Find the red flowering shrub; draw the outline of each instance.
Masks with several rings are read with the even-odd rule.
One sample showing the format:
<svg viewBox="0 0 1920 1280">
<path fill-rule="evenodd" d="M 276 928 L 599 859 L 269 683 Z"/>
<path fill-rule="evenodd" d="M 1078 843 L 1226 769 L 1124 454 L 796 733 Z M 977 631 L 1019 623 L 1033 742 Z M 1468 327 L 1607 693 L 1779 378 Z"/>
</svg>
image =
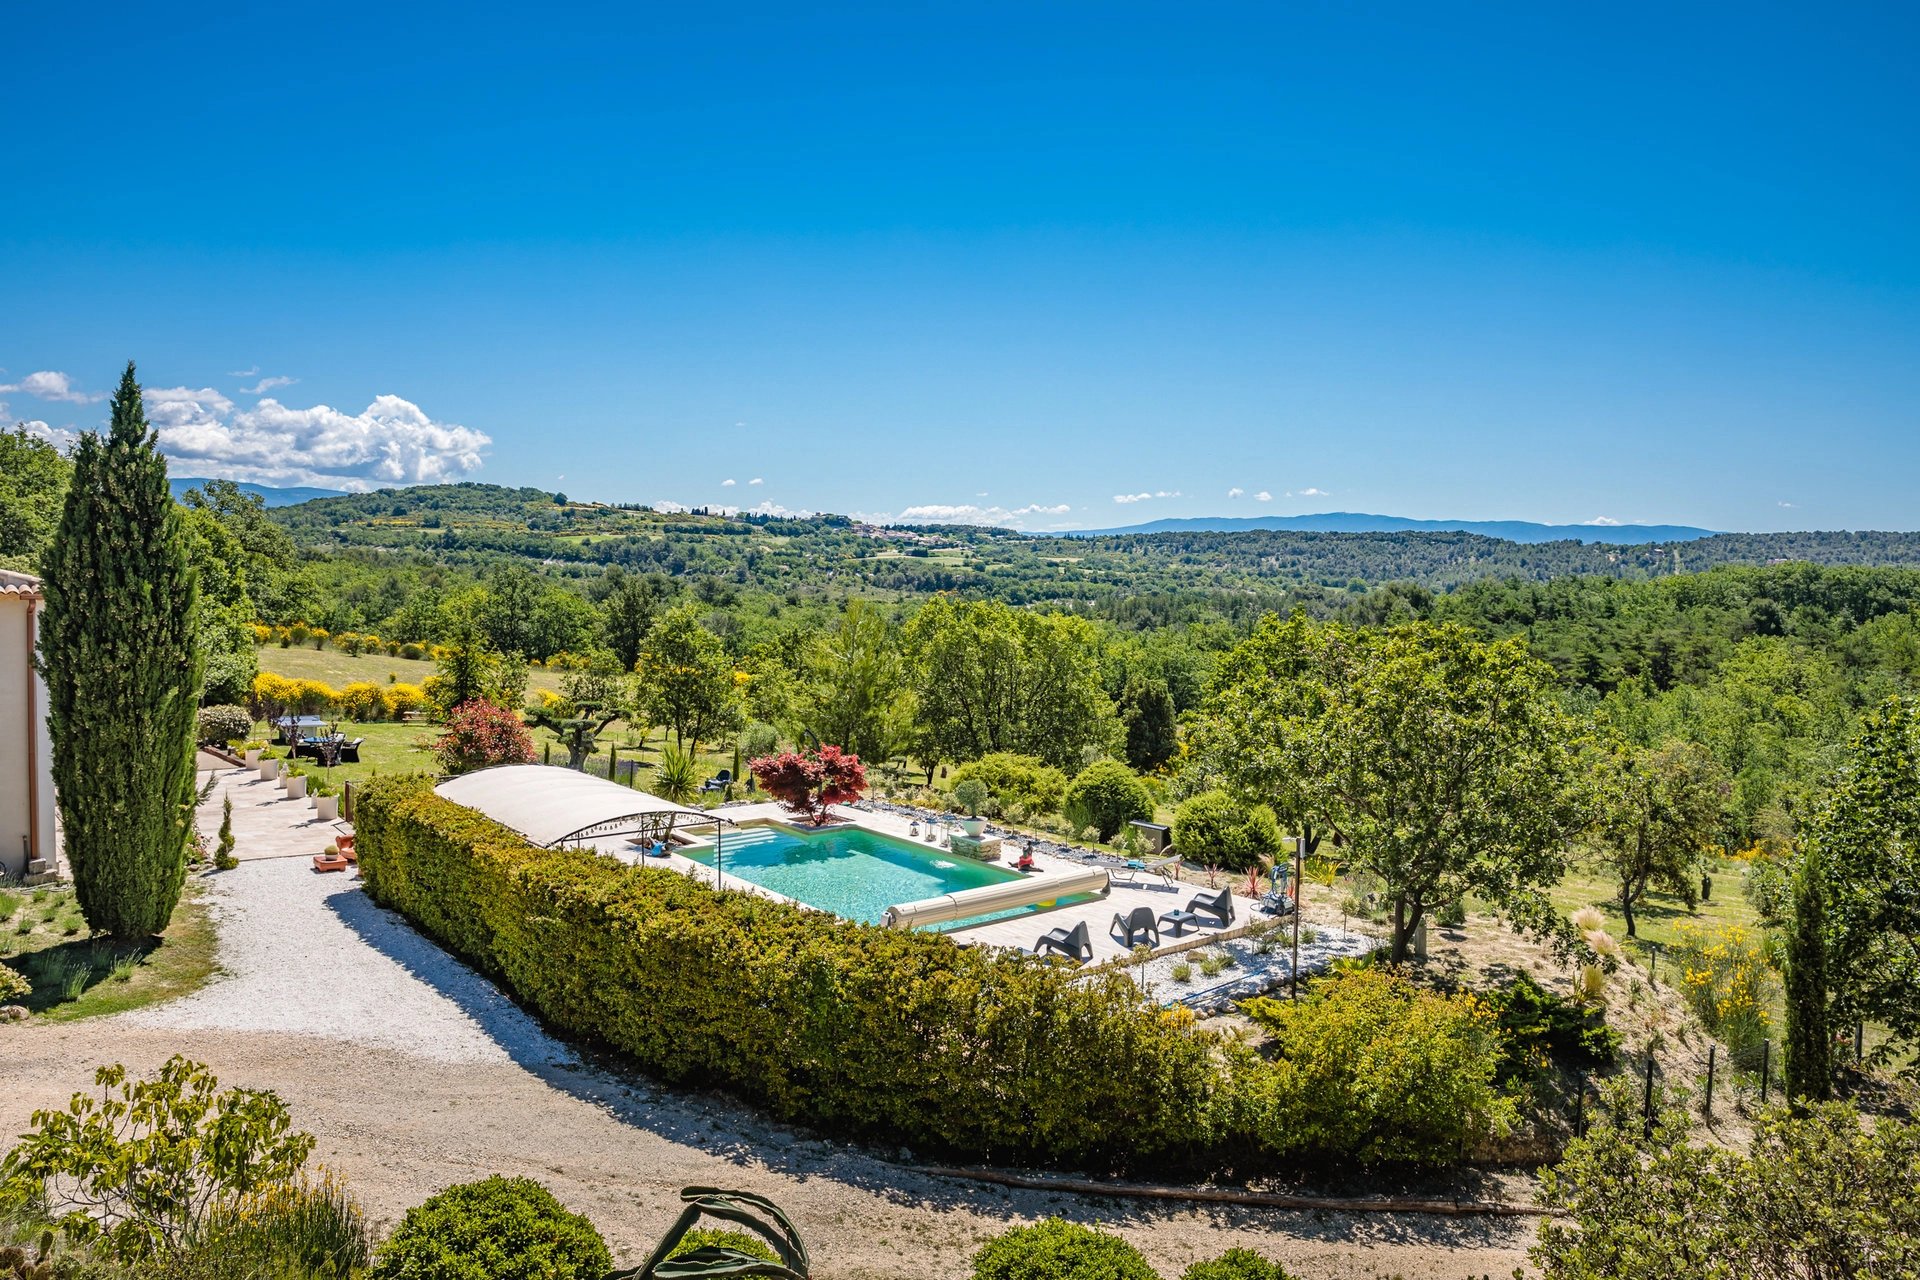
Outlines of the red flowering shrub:
<svg viewBox="0 0 1920 1280">
<path fill-rule="evenodd" d="M 761 788 L 790 811 L 818 826 L 826 822 L 831 805 L 856 800 L 868 785 L 859 757 L 829 744 L 805 753 L 789 751 L 752 760 L 749 766 Z"/>
<path fill-rule="evenodd" d="M 496 765 L 532 763 L 535 755 L 532 739 L 518 715 L 482 699 L 473 699 L 457 705 L 448 716 L 446 730 L 434 747 L 435 756 L 444 770 L 456 774 Z"/>
</svg>

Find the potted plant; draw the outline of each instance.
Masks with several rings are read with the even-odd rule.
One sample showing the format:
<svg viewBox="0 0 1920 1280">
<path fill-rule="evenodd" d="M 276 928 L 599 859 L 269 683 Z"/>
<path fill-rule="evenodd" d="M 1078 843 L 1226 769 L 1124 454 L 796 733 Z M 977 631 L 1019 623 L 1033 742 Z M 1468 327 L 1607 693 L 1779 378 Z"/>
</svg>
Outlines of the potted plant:
<svg viewBox="0 0 1920 1280">
<path fill-rule="evenodd" d="M 990 801 L 991 794 L 985 784 L 974 778 L 965 778 L 953 788 L 953 800 L 967 813 L 961 822 L 962 830 L 970 837 L 979 837 L 984 827 L 984 820 L 980 815 L 980 809 Z"/>
<path fill-rule="evenodd" d="M 290 768 L 285 777 L 286 798 L 297 800 L 306 798 L 308 781 L 307 777 L 296 770 Z"/>
<path fill-rule="evenodd" d="M 260 779 L 270 781 L 274 781 L 279 775 L 280 762 L 277 758 L 267 757 L 259 760 L 258 765 Z"/>
<path fill-rule="evenodd" d="M 249 740 L 243 744 L 244 761 L 246 768 L 255 769 L 259 767 L 263 744 Z"/>
</svg>

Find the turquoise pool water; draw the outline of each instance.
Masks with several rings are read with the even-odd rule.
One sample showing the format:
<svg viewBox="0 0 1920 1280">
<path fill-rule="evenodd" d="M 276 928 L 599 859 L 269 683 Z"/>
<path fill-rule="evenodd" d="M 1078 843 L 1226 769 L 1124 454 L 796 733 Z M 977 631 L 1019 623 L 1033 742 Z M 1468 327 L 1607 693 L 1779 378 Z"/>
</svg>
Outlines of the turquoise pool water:
<svg viewBox="0 0 1920 1280">
<path fill-rule="evenodd" d="M 1021 878 L 1019 873 L 856 827 L 842 827 L 818 831 L 771 825 L 749 825 L 725 834 L 722 851 L 725 873 L 848 919 L 877 924 L 888 906 Z M 713 866 L 714 852 L 710 842 L 678 850 L 704 866 Z M 936 926 L 945 929 L 1033 911 L 1032 907 Z"/>
</svg>

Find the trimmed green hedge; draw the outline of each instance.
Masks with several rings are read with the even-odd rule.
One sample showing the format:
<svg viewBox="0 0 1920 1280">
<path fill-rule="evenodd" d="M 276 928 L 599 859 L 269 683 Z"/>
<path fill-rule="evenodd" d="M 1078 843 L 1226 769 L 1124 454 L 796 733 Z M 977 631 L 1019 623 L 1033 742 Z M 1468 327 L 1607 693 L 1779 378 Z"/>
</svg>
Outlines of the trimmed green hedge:
<svg viewBox="0 0 1920 1280">
<path fill-rule="evenodd" d="M 1289 1027 L 1359 1007 L 1378 1043 L 1422 1045 L 1429 1072 L 1404 1072 L 1406 1055 L 1346 1054 L 1331 1062 L 1315 1038 L 1282 1034 L 1271 1062 L 1237 1039 L 1193 1027 L 1191 1019 L 1144 1008 L 1126 976 L 1061 969 L 1003 949 L 962 949 L 943 936 L 862 925 L 742 893 L 720 894 L 681 874 L 578 851 L 541 849 L 476 812 L 438 797 L 426 779 L 378 778 L 358 793 L 355 815 L 361 871 L 368 893 L 498 981 L 558 1031 L 616 1046 L 663 1079 L 726 1089 L 780 1116 L 823 1131 L 934 1155 L 1114 1171 L 1243 1173 L 1302 1158 L 1449 1164 L 1506 1121 L 1512 1106 L 1487 1084 L 1500 1033 L 1474 1020 L 1475 1038 L 1435 1037 L 1428 999 L 1379 999 L 1377 974 L 1316 982 L 1316 997 L 1281 1019 Z M 1372 1113 L 1378 1127 L 1358 1134 L 1322 1108 L 1382 1094 L 1395 1102 Z"/>
<path fill-rule="evenodd" d="M 1231 1078 L 1216 1037 L 1143 1009 L 1123 975 L 1084 977 L 1003 952 L 959 948 L 944 937 L 856 924 L 745 894 L 719 894 L 683 875 L 578 851 L 541 849 L 478 813 L 437 796 L 425 779 L 375 779 L 356 798 L 357 851 L 367 892 L 505 986 L 556 1029 L 616 1046 L 665 1079 L 725 1088 L 774 1112 L 825 1130 L 935 1153 L 1005 1161 L 1113 1168 L 1220 1162 L 1219 1133 L 1248 1133 L 1222 1095 Z"/>
</svg>

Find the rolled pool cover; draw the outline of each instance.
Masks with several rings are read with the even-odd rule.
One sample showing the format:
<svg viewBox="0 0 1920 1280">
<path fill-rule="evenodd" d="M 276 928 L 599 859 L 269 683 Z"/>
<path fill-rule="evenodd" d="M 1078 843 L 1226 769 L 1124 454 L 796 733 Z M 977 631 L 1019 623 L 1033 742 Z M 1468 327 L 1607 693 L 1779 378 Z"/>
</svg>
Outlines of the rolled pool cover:
<svg viewBox="0 0 1920 1280">
<path fill-rule="evenodd" d="M 1085 894 L 1106 894 L 1109 889 L 1109 873 L 1104 867 L 1026 876 L 1017 881 L 989 885 L 891 906 L 883 914 L 882 923 L 896 929 L 950 921 Z"/>
</svg>

